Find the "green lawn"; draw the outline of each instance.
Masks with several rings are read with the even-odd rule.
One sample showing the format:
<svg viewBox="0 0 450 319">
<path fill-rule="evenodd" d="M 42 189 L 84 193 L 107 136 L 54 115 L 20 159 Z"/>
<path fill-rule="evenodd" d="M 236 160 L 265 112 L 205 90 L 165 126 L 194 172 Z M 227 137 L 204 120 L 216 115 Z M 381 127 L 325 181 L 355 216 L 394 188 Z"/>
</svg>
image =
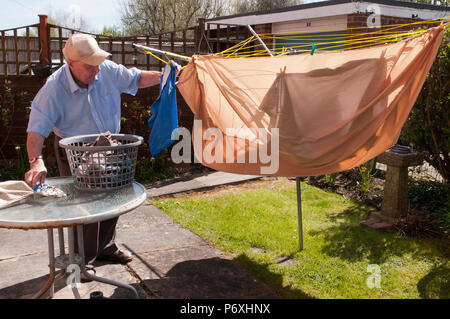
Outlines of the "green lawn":
<svg viewBox="0 0 450 319">
<path fill-rule="evenodd" d="M 284 298 L 450 298 L 450 288 L 449 243 L 441 239 L 421 239 L 404 237 L 398 234 L 385 234 L 361 227 L 358 222 L 367 218 L 372 208 L 302 183 L 304 250 L 299 252 L 295 181 L 280 180 L 251 183 L 239 187 L 181 198 L 156 201 L 151 203 L 180 223 L 232 257 L 274 292 Z M 368 265 L 378 265 L 380 272 L 380 288 L 369 288 L 367 283 L 373 275 Z"/>
</svg>

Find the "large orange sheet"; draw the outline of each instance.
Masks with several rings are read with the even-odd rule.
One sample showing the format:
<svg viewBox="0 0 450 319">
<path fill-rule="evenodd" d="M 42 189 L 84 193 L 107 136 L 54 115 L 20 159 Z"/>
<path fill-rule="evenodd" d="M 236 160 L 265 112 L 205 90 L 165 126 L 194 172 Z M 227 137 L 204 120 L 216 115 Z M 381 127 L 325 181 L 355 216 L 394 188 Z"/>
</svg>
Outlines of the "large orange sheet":
<svg viewBox="0 0 450 319">
<path fill-rule="evenodd" d="M 311 176 L 347 170 L 360 165 L 382 153 L 397 141 L 401 129 L 418 95 L 439 48 L 444 31 L 443 27 L 435 27 L 420 35 L 401 42 L 354 50 L 278 57 L 249 59 L 206 56 L 194 56 L 179 79 L 178 88 L 194 114 L 193 143 L 196 157 L 205 165 L 217 170 L 235 173 L 280 176 Z"/>
</svg>

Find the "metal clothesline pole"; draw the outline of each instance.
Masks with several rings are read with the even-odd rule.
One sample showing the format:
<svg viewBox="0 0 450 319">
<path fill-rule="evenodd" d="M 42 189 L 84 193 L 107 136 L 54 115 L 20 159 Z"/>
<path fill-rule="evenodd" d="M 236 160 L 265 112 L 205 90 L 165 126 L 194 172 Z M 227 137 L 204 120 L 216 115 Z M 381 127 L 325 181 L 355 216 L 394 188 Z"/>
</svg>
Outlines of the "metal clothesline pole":
<svg viewBox="0 0 450 319">
<path fill-rule="evenodd" d="M 250 25 L 247 25 L 248 28 L 251 32 L 258 40 L 261 44 L 271 57 L 275 57 L 273 55 L 264 42 L 259 36 L 253 29 Z"/>
<path fill-rule="evenodd" d="M 298 217 L 298 221 L 299 241 L 299 251 L 303 251 L 303 234 L 302 215 L 302 211 L 301 192 L 301 182 L 299 177 L 296 177 L 296 181 L 297 199 Z"/>
<path fill-rule="evenodd" d="M 299 245 L 299 251 L 303 251 L 303 233 L 302 216 L 302 212 L 301 191 L 301 187 L 300 178 L 296 176 L 296 185 L 297 197 L 298 219 L 298 223 Z M 274 56 L 272 53 L 256 32 L 253 29 L 250 25 L 246 25 L 251 32 L 258 40 L 271 57 L 273 58 Z"/>
</svg>

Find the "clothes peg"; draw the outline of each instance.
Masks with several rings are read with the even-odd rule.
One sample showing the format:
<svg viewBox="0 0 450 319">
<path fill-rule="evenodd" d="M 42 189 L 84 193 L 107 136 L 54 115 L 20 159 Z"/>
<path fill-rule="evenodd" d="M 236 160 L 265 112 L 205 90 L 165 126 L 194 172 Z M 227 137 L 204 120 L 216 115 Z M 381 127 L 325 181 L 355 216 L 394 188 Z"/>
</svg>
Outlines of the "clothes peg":
<svg viewBox="0 0 450 319">
<path fill-rule="evenodd" d="M 316 49 L 316 46 L 314 42 L 313 42 L 311 50 L 311 55 L 313 55 Z"/>
</svg>

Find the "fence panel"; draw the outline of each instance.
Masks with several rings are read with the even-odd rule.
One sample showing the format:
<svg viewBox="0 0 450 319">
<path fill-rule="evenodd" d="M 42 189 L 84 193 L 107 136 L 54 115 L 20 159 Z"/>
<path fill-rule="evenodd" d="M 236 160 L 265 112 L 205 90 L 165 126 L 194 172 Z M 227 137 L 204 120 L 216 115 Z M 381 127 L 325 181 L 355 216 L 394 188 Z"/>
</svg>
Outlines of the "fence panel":
<svg viewBox="0 0 450 319">
<path fill-rule="evenodd" d="M 29 67 L 33 62 L 33 60 L 39 60 L 40 45 L 39 44 L 39 38 L 37 37 L 39 24 L 38 24 L 0 31 L 1 38 L 0 45 L 0 74 L 9 75 L 21 75 L 21 72 L 26 75 L 31 75 L 31 71 Z"/>
<path fill-rule="evenodd" d="M 136 67 L 148 70 L 160 70 L 163 64 L 160 60 L 148 55 L 141 54 L 132 48 L 132 42 L 156 48 L 160 50 L 172 52 L 187 56 L 202 53 L 212 53 L 221 51 L 243 40 L 249 36 L 249 30 L 244 26 L 225 24 L 206 23 L 202 21 L 199 25 L 182 30 L 176 30 L 153 36 L 125 37 L 113 37 L 90 33 L 82 32 L 94 36 L 102 49 L 112 54 L 110 59 L 127 67 Z M 73 34 L 81 31 L 47 23 L 47 20 L 41 18 L 40 24 L 32 25 L 5 30 L 0 30 L 1 39 L 0 44 L 0 75 L 32 75 L 31 66 L 39 63 L 46 62 L 51 66 L 62 65 L 64 61 L 62 50 L 68 38 Z M 168 60 L 164 55 L 158 57 Z"/>
<path fill-rule="evenodd" d="M 249 30 L 246 26 L 233 24 L 217 23 L 206 23 L 206 30 L 205 30 L 209 53 L 215 53 L 220 52 L 227 49 L 236 44 L 246 39 L 251 35 Z"/>
</svg>

